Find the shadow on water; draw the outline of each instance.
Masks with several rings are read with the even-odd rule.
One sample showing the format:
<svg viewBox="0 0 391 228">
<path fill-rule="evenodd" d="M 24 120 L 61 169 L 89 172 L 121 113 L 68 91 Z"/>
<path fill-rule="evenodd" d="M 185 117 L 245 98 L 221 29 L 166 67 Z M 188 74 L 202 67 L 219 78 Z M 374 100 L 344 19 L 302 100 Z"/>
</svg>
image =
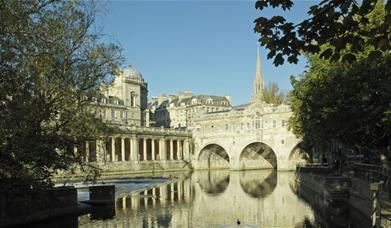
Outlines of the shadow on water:
<svg viewBox="0 0 391 228">
<path fill-rule="evenodd" d="M 245 192 L 252 197 L 257 198 L 265 198 L 273 192 L 277 185 L 277 172 L 274 168 L 273 170 L 261 172 L 252 170 L 250 171 L 244 171 L 240 172 L 240 184 L 244 192 Z"/>
</svg>

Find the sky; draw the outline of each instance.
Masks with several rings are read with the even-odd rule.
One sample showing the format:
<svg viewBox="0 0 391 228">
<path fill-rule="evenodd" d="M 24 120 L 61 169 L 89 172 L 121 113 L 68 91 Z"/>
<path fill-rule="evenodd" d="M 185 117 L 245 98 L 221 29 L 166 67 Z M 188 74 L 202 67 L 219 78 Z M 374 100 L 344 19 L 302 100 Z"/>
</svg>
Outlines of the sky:
<svg viewBox="0 0 391 228">
<path fill-rule="evenodd" d="M 259 34 L 253 33 L 254 21 L 259 16 L 268 17 L 279 14 L 294 22 L 298 22 L 307 17 L 308 7 L 316 3 L 318 1 L 295 1 L 295 6 L 291 11 L 285 12 L 274 9 L 269 9 L 261 11 L 255 9 L 255 1 L 224 1 L 220 0 L 208 1 L 138 1 L 112 0 L 106 4 L 98 19 L 105 41 L 118 43 L 122 46 L 126 65 L 130 64 L 139 70 L 148 84 L 149 98 L 162 94 L 173 94 L 183 91 L 190 91 L 196 94 L 221 95 L 231 95 L 234 106 L 249 102 L 252 92 L 252 84 L 255 77 L 255 68 Z M 260 50 L 263 77 L 266 85 L 274 80 L 283 92 L 291 90 L 290 75 L 298 75 L 304 71 L 307 61 L 302 57 L 297 65 L 286 63 L 282 66 L 276 67 L 266 58 L 267 52 L 262 46 Z"/>
</svg>

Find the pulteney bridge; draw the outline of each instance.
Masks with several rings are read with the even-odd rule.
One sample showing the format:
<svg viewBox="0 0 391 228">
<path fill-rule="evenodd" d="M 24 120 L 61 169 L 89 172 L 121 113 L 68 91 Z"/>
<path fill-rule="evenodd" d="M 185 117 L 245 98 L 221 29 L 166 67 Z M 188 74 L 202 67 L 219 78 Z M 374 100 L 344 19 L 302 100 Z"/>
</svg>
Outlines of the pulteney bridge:
<svg viewBox="0 0 391 228">
<path fill-rule="evenodd" d="M 232 110 L 228 112 L 212 113 L 204 116 L 196 120 L 197 126 L 193 131 L 194 148 L 193 165 L 196 169 L 218 169 L 225 168 L 233 170 L 264 169 L 294 170 L 297 164 L 305 162 L 309 157 L 303 150 L 300 143 L 301 139 L 297 138 L 292 132 L 288 130 L 287 122 L 292 113 L 288 105 L 268 105 L 259 103 L 257 104 L 251 104 L 245 107 Z"/>
</svg>

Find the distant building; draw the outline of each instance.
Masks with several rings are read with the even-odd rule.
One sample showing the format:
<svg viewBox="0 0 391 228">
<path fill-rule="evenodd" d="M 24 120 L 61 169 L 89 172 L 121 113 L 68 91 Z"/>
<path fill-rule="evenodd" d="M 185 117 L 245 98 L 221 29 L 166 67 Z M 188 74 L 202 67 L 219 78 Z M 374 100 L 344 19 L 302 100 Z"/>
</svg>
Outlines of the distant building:
<svg viewBox="0 0 391 228">
<path fill-rule="evenodd" d="M 148 106 L 150 113 L 151 126 L 170 128 L 185 128 L 192 129 L 193 125 L 193 119 L 197 116 L 206 113 L 214 113 L 231 110 L 232 109 L 230 96 L 197 95 L 194 95 L 190 92 L 180 92 L 182 93 L 167 96 L 161 95 L 152 99 Z"/>
<path fill-rule="evenodd" d="M 108 122 L 112 124 L 127 126 L 146 126 L 148 125 L 146 108 L 147 110 L 147 97 L 148 93 L 147 84 L 139 71 L 130 65 L 128 65 L 116 76 L 114 80 L 109 86 L 101 88 L 103 96 L 97 98 L 95 97 L 90 98 L 94 107 L 97 107 L 96 112 L 102 118 L 104 122 Z"/>
</svg>

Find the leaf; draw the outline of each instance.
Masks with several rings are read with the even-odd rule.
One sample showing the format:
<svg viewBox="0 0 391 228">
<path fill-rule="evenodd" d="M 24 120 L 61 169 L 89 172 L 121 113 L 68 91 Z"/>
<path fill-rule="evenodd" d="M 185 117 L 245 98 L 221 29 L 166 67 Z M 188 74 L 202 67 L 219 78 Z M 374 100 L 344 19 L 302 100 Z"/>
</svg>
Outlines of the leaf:
<svg viewBox="0 0 391 228">
<path fill-rule="evenodd" d="M 255 8 L 261 10 L 262 10 L 266 7 L 268 6 L 267 2 L 263 0 L 259 1 L 258 0 L 255 4 Z"/>
<path fill-rule="evenodd" d="M 296 55 L 292 55 L 288 57 L 288 62 L 291 63 L 297 64 L 298 60 L 297 56 Z"/>
<path fill-rule="evenodd" d="M 284 58 L 283 58 L 281 53 L 280 53 L 276 55 L 274 59 L 273 64 L 276 66 L 282 65 L 284 62 Z"/>
</svg>

